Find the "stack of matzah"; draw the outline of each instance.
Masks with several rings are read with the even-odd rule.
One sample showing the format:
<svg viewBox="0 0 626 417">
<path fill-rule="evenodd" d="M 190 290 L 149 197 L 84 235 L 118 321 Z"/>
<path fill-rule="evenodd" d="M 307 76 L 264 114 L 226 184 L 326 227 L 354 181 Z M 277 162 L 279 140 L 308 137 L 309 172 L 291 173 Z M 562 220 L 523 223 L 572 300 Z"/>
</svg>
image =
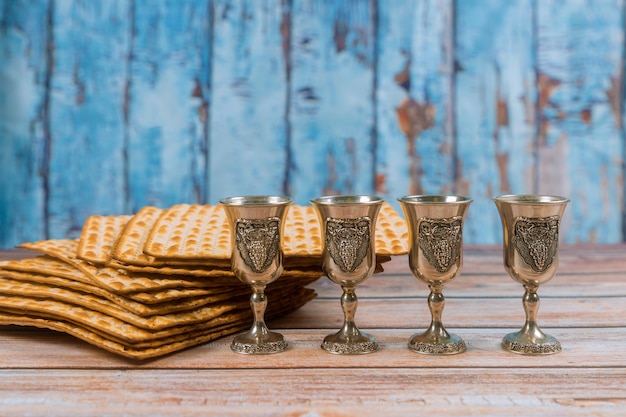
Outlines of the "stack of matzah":
<svg viewBox="0 0 626 417">
<path fill-rule="evenodd" d="M 44 255 L 21 260 L 0 262 L 0 323 L 43 327 L 65 332 L 112 352 L 136 359 L 152 358 L 248 329 L 253 319 L 249 303 L 250 288 L 236 279 L 230 269 L 231 238 L 225 212 L 221 206 L 195 205 L 178 205 L 167 209 L 145 207 L 133 216 L 92 216 L 86 220 L 79 240 L 49 240 L 19 245 Z M 315 292 L 305 287 L 322 276 L 320 226 L 312 207 L 294 205 L 289 209 L 285 226 L 284 251 L 284 271 L 280 278 L 266 288 L 269 301 L 266 317 L 271 319 L 296 310 L 315 297 Z M 376 232 L 378 270 L 392 256 L 406 253 L 407 232 L 404 220 L 386 203 L 381 210 Z"/>
</svg>

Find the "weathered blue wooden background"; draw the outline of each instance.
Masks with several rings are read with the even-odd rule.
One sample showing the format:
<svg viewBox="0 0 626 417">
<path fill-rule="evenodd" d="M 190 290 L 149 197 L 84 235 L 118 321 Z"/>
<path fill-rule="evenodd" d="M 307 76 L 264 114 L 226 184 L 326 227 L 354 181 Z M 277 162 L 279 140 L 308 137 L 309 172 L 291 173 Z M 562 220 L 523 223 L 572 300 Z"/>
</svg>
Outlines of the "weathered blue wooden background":
<svg viewBox="0 0 626 417">
<path fill-rule="evenodd" d="M 411 193 L 461 193 L 474 198 L 465 229 L 465 242 L 494 243 L 501 241 L 500 223 L 491 197 L 500 193 L 550 193 L 568 196 L 572 200 L 562 224 L 566 242 L 615 242 L 624 241 L 624 0 L 0 0 L 0 247 L 10 247 L 22 241 L 77 236 L 87 215 L 133 213 L 146 204 L 165 207 L 182 202 L 215 204 L 222 197 L 238 194 L 290 194 L 300 205 L 321 194 L 378 193 L 394 203 L 397 197 Z"/>
</svg>

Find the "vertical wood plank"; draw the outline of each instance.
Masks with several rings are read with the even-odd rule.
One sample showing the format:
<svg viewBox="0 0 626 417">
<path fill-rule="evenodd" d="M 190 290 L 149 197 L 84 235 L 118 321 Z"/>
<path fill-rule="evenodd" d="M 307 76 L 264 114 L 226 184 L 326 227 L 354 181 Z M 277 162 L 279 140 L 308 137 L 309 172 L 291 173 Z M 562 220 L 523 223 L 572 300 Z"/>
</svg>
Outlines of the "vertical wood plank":
<svg viewBox="0 0 626 417">
<path fill-rule="evenodd" d="M 207 134 L 210 66 L 209 59 L 210 46 L 209 41 L 210 11 L 209 2 L 202 0 L 168 1 L 135 0 L 132 12 L 133 25 L 128 95 L 125 102 L 128 140 L 127 152 L 129 207 L 133 212 L 146 205 L 154 205 L 164 207 L 183 202 L 205 202 L 207 198 Z"/>
<path fill-rule="evenodd" d="M 57 1 L 53 12 L 54 66 L 50 88 L 50 133 L 51 137 L 49 183 L 49 225 L 51 237 L 70 237 L 78 235 L 87 216 L 94 213 L 105 214 L 117 214 L 125 209 L 124 155 L 124 92 L 126 84 L 129 37 L 129 2 L 121 0 L 99 1 Z"/>
<path fill-rule="evenodd" d="M 292 165 L 289 171 L 290 191 L 298 203 L 307 204 L 309 199 L 321 194 L 356 193 L 370 193 L 374 191 L 374 143 L 373 139 L 374 123 L 373 89 L 374 83 L 374 5 L 368 0 L 353 0 L 338 2 L 326 0 L 294 0 L 291 45 L 292 65 L 290 96 L 291 104 L 290 116 Z"/>
<path fill-rule="evenodd" d="M 283 194 L 288 150 L 287 126 L 285 117 L 287 102 L 287 70 L 284 46 L 289 22 L 288 3 L 266 0 L 218 0 L 213 2 L 214 23 L 213 27 L 210 135 L 209 163 L 210 169 L 209 186 L 210 202 L 215 203 L 220 199 L 232 195 L 259 194 Z"/>
<path fill-rule="evenodd" d="M 394 203 L 397 196 L 411 192 L 468 194 L 475 199 L 466 222 L 466 242 L 493 243 L 500 240 L 500 225 L 491 197 L 501 192 L 534 192 L 562 194 L 573 199 L 564 219 L 563 234 L 567 243 L 623 241 L 625 225 L 623 96 L 624 2 L 577 0 L 504 2 L 495 0 L 456 1 L 380 0 L 215 0 L 155 1 L 144 0 L 13 0 L 0 3 L 0 248 L 27 240 L 77 235 L 86 216 L 93 213 L 115 214 L 149 204 L 164 206 L 183 201 L 212 203 L 229 194 L 291 193 L 301 205 L 318 194 L 378 192 Z M 456 31 L 454 88 L 450 90 L 450 33 Z"/>
<path fill-rule="evenodd" d="M 491 197 L 503 193 L 533 193 L 534 179 L 534 164 L 535 124 L 534 105 L 536 97 L 534 68 L 533 3 L 526 1 L 513 2 L 494 0 L 456 1 L 456 56 L 457 72 L 455 90 L 456 145 L 458 158 L 457 192 L 471 196 L 474 200 L 465 225 L 466 241 L 477 243 L 494 243 L 501 240 L 501 224 Z"/>
<path fill-rule="evenodd" d="M 569 0 L 549 2 L 537 1 L 537 63 L 539 94 L 538 110 L 540 119 L 539 140 L 539 191 L 545 193 L 564 194 L 572 199 L 565 216 L 565 238 L 568 243 L 583 242 L 612 243 L 622 241 L 623 173 L 624 144 L 619 106 L 615 106 L 613 97 L 619 96 L 623 74 L 623 0 L 611 0 L 592 2 L 582 0 Z"/>
<path fill-rule="evenodd" d="M 49 5 L 48 0 L 25 1 L 5 1 L 0 4 L 0 247 L 11 247 L 22 242 L 38 239 L 45 235 L 45 194 L 46 152 L 46 112 L 48 65 L 47 45 L 49 33 L 48 17 Z"/>
<path fill-rule="evenodd" d="M 621 137 L 624 144 L 622 152 L 622 159 L 623 163 L 621 176 L 622 188 L 622 206 L 621 204 L 622 220 L 621 228 L 622 234 L 621 242 L 626 242 L 626 127 L 626 47 L 626 3 L 622 3 L 622 7 L 621 12 L 622 20 L 621 59 L 621 71 L 615 80 L 617 87 L 611 97 L 612 107 L 621 117 L 619 123 Z"/>
<path fill-rule="evenodd" d="M 377 192 L 394 204 L 397 197 L 407 194 L 437 194 L 454 192 L 453 133 L 451 127 L 451 82 L 453 75 L 452 45 L 453 37 L 453 1 L 406 1 L 402 2 L 380 1 L 378 11 L 377 88 L 376 92 L 377 128 L 378 139 L 376 152 L 377 174 Z"/>
</svg>

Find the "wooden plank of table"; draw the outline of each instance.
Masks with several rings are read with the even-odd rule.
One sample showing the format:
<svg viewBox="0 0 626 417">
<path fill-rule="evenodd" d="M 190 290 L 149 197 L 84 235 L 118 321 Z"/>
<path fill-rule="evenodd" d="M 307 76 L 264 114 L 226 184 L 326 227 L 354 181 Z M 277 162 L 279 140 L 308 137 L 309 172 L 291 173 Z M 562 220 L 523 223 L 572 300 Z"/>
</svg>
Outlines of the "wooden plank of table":
<svg viewBox="0 0 626 417">
<path fill-rule="evenodd" d="M 626 402 L 623 388 L 626 383 L 626 370 L 593 368 L 572 370 L 525 368 L 512 372 L 508 369 L 470 369 L 442 368 L 436 369 L 402 368 L 374 369 L 353 368 L 339 369 L 318 368 L 309 369 L 207 370 L 182 369 L 159 372 L 154 370 L 105 370 L 95 373 L 90 370 L 47 370 L 45 381 L 41 377 L 41 370 L 4 370 L 0 383 L 3 394 L 0 405 L 5 412 L 12 415 L 24 412 L 66 416 L 99 414 L 162 415 L 174 412 L 190 415 L 333 415 L 386 415 L 406 412 L 410 415 L 416 412 L 434 412 L 438 415 L 455 415 L 478 411 L 487 415 L 598 415 L 617 415 Z"/>
<path fill-rule="evenodd" d="M 45 330 L 3 326 L 0 348 L 0 357 L 11 359 L 1 361 L 1 369 L 148 369 L 203 369 L 348 368 L 395 368 L 399 367 L 436 368 L 564 368 L 585 369 L 590 367 L 605 368 L 626 368 L 626 357 L 622 354 L 624 347 L 624 328 L 605 328 L 583 329 L 557 328 L 545 329 L 557 337 L 563 346 L 563 351 L 559 354 L 533 357 L 511 353 L 501 349 L 502 336 L 517 329 L 505 328 L 448 329 L 464 339 L 467 345 L 467 351 L 461 354 L 449 356 L 432 356 L 415 353 L 407 348 L 408 339 L 418 329 L 366 329 L 379 340 L 380 350 L 368 355 L 347 356 L 331 355 L 320 349 L 321 341 L 330 331 L 322 329 L 303 330 L 299 329 L 273 328 L 284 334 L 289 343 L 289 349 L 279 355 L 255 356 L 239 355 L 232 352 L 229 348 L 232 336 L 171 355 L 147 361 L 130 360 L 107 352 L 62 333 Z"/>
<path fill-rule="evenodd" d="M 543 327 L 593 328 L 597 326 L 608 327 L 626 327 L 626 316 L 624 312 L 626 297 L 602 298 L 582 298 L 559 298 L 543 299 L 538 314 L 538 322 Z M 446 326 L 467 328 L 478 327 L 520 327 L 524 322 L 524 314 L 521 299 L 499 299 L 456 298 L 447 300 L 443 314 L 443 321 Z M 396 299 L 391 302 L 385 299 L 360 299 L 356 317 L 357 324 L 364 328 L 404 328 L 427 327 L 430 322 L 430 314 L 426 300 L 406 299 Z M 344 320 L 338 295 L 337 300 L 325 299 L 314 300 L 299 310 L 275 321 L 277 326 L 288 328 L 339 328 Z"/>
<path fill-rule="evenodd" d="M 554 279 L 540 287 L 539 293 L 542 299 L 554 297 L 578 297 L 582 294 L 588 297 L 605 297 L 626 296 L 626 280 L 623 273 L 586 273 L 570 275 L 558 274 Z M 444 286 L 444 294 L 447 299 L 462 297 L 471 298 L 521 298 L 524 292 L 523 286 L 510 279 L 504 272 L 500 274 L 486 275 L 463 274 Z M 405 297 L 426 297 L 429 292 L 427 285 L 418 280 L 410 272 L 400 275 L 382 275 L 371 278 L 360 285 L 357 290 L 360 298 L 372 297 L 383 298 L 396 298 L 398 293 Z M 340 296 L 340 290 L 338 286 L 323 276 L 310 286 L 318 292 L 318 298 L 336 298 Z"/>
<path fill-rule="evenodd" d="M 248 356 L 231 353 L 229 337 L 149 361 L 138 362 L 112 354 L 64 334 L 42 329 L 5 326 L 0 329 L 0 378 L 0 409 L 3 414 L 67 415 L 110 414 L 137 415 L 316 415 L 325 416 L 348 415 L 376 416 L 383 414 L 412 415 L 417 411 L 442 416 L 464 414 L 554 416 L 621 415 L 626 401 L 626 358 L 623 354 L 626 292 L 624 245 L 604 250 L 589 247 L 584 260 L 579 259 L 577 250 L 563 250 L 562 262 L 566 271 L 539 290 L 543 297 L 538 319 L 545 331 L 557 337 L 564 347 L 560 354 L 544 356 L 515 355 L 500 348 L 502 336 L 521 327 L 524 317 L 521 302 L 522 287 L 501 271 L 498 248 L 473 248 L 466 258 L 469 265 L 484 265 L 484 271 L 464 274 L 451 283 L 443 318 L 449 330 L 464 338 L 469 349 L 463 354 L 441 357 L 416 354 L 407 348 L 407 340 L 413 333 L 423 331 L 430 318 L 423 284 L 412 276 L 402 256 L 391 261 L 387 272 L 367 280 L 356 292 L 361 295 L 356 323 L 376 337 L 382 347 L 374 354 L 358 356 L 333 356 L 318 347 L 326 334 L 336 331 L 342 323 L 338 286 L 323 278 L 312 285 L 321 295 L 293 314 L 270 322 L 270 327 L 283 333 L 291 346 L 280 355 Z M 29 252 L 0 252 L 0 259 L 23 256 Z M 587 267 L 591 273 L 577 271 L 576 264 Z M 608 265 L 604 270 L 595 273 L 593 266 Z"/>
</svg>

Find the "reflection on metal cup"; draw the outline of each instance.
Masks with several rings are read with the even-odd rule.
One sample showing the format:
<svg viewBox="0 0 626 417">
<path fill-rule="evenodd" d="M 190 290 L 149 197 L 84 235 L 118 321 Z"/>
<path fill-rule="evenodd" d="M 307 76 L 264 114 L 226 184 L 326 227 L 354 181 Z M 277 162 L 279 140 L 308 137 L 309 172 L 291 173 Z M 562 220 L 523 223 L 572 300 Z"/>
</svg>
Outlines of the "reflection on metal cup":
<svg viewBox="0 0 626 417">
<path fill-rule="evenodd" d="M 398 199 L 406 218 L 409 231 L 409 265 L 415 277 L 429 285 L 430 291 L 428 302 L 431 313 L 431 324 L 424 333 L 413 335 L 409 340 L 409 348 L 418 353 L 443 355 L 460 353 L 466 350 L 465 342 L 456 335 L 448 333 L 442 323 L 442 314 L 445 303 L 445 299 L 442 292 L 444 284 L 457 276 L 460 272 L 462 264 L 462 242 L 463 222 L 472 199 L 462 196 L 430 195 L 414 195 L 402 197 Z"/>
<path fill-rule="evenodd" d="M 281 352 L 287 348 L 287 343 L 281 334 L 269 331 L 264 321 L 264 317 L 267 301 L 265 294 L 265 286 L 278 279 L 283 269 L 282 235 L 287 211 L 293 201 L 290 197 L 280 196 L 243 196 L 223 199 L 219 202 L 224 206 L 230 225 L 232 237 L 231 269 L 238 279 L 252 287 L 252 293 L 250 302 L 254 315 L 254 322 L 249 332 L 236 336 L 231 345 L 233 352 L 248 354 L 264 354 Z"/>
<path fill-rule="evenodd" d="M 320 220 L 322 233 L 322 260 L 323 270 L 330 280 L 342 287 L 343 293 L 341 300 L 344 317 L 344 325 L 338 333 L 326 337 L 321 347 L 329 353 L 342 354 L 361 354 L 376 351 L 379 347 L 374 337 L 359 330 L 354 321 L 358 300 L 355 293 L 356 286 L 371 276 L 376 266 L 375 239 L 375 229 L 378 213 L 384 200 L 380 197 L 363 195 L 351 195 L 349 196 L 324 196 L 311 200 Z"/>
<path fill-rule="evenodd" d="M 544 333 L 539 327 L 536 320 L 539 304 L 538 287 L 553 278 L 558 268 L 558 250 L 560 221 L 569 199 L 557 196 L 526 194 L 528 195 L 503 195 L 493 198 L 501 219 L 503 234 L 503 258 L 505 270 L 512 278 L 523 285 L 525 289 L 523 303 L 526 315 L 525 325 L 520 331 L 506 335 L 501 343 L 505 349 L 517 353 L 538 355 L 556 353 L 562 350 L 560 343 L 553 337 Z"/>
</svg>

